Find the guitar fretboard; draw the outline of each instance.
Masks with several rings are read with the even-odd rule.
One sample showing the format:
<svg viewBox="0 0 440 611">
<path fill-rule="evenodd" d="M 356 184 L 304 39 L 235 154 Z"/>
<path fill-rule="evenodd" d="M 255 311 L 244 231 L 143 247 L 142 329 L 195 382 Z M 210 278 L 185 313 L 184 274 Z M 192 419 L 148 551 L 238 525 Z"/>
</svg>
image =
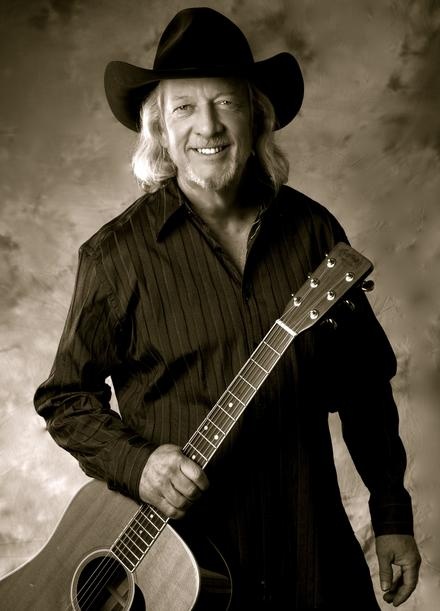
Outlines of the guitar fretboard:
<svg viewBox="0 0 440 611">
<path fill-rule="evenodd" d="M 201 467 L 205 468 L 254 396 L 287 348 L 293 339 L 295 334 L 292 330 L 288 331 L 277 322 L 272 327 L 254 351 L 194 433 L 181 451 Z"/>
</svg>

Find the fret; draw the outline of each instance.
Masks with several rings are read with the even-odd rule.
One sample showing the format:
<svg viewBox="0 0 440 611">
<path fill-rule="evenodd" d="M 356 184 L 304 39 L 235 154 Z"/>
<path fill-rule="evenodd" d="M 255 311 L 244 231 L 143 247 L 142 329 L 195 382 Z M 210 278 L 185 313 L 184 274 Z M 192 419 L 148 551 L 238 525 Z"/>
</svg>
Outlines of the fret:
<svg viewBox="0 0 440 611">
<path fill-rule="evenodd" d="M 150 533 L 144 525 L 138 520 L 136 515 L 133 521 L 137 526 L 130 525 L 131 530 L 148 546 L 150 546 L 154 540 L 157 535 L 157 529 L 154 525 L 153 527 L 155 530 L 155 534 Z M 149 541 L 144 539 L 146 534 L 150 539 Z"/>
<path fill-rule="evenodd" d="M 186 455 L 199 465 L 199 466 L 204 467 L 208 460 L 197 448 L 195 448 L 193 444 L 188 441 L 183 450 L 184 454 Z"/>
<path fill-rule="evenodd" d="M 280 357 L 283 352 L 284 352 L 293 339 L 293 336 L 284 329 L 279 326 L 280 325 L 275 324 L 270 330 L 264 339 L 267 344 L 273 349 L 275 348 Z"/>
<path fill-rule="evenodd" d="M 227 392 L 236 400 L 241 404 L 244 406 L 245 406 L 245 403 L 239 399 L 236 395 L 229 390 Z M 232 407 L 232 405 L 228 405 L 228 407 Z"/>
<path fill-rule="evenodd" d="M 154 540 L 154 537 L 147 532 L 142 529 L 136 530 L 133 526 L 129 526 L 126 532 L 128 537 L 134 544 L 139 549 L 144 552 L 149 548 Z M 142 534 L 146 532 L 150 540 L 146 541 Z"/>
<path fill-rule="evenodd" d="M 130 543 L 134 544 L 135 547 L 143 554 L 146 552 L 149 546 L 138 536 L 134 538 L 130 535 L 130 529 L 126 531 L 124 536 L 125 536 L 129 539 Z M 144 547 L 139 547 L 138 543 L 140 539 L 140 542 L 144 543 Z"/>
<path fill-rule="evenodd" d="M 245 380 L 242 381 L 241 376 L 236 376 L 229 387 L 228 391 L 232 396 L 233 398 L 238 400 L 244 406 L 246 406 L 255 394 L 255 388 L 250 385 L 250 383 Z M 246 381 L 246 386 L 242 383 Z"/>
<path fill-rule="evenodd" d="M 220 402 L 214 407 L 209 414 L 209 421 L 215 425 L 220 433 L 220 436 L 222 440 L 229 432 L 233 426 L 236 420 L 229 418 L 231 417 L 224 413 L 224 409 L 221 409 Z M 213 433 L 218 435 L 218 432 Z"/>
<path fill-rule="evenodd" d="M 258 389 L 252 385 L 246 378 L 241 375 L 237 376 L 239 377 L 244 381 L 255 391 Z"/>
<path fill-rule="evenodd" d="M 252 354 L 252 358 L 258 362 L 266 371 L 270 372 L 278 361 L 278 355 L 274 349 L 265 343 L 263 341 L 256 349 Z"/>
<path fill-rule="evenodd" d="M 220 408 L 225 411 L 233 418 L 234 422 L 238 419 L 246 406 L 246 404 L 237 396 L 239 392 L 233 393 L 228 389 L 222 396 L 216 405 Z M 228 423 L 229 429 L 230 431 L 230 423 Z"/>
<path fill-rule="evenodd" d="M 214 448 L 216 449 L 218 447 L 213 443 L 199 430 L 197 433 L 206 441 Z"/>
<path fill-rule="evenodd" d="M 269 374 L 269 371 L 267 370 L 255 360 L 252 356 L 250 360 L 258 366 L 266 375 Z"/>
<path fill-rule="evenodd" d="M 129 571 L 133 571 L 136 567 L 139 561 L 138 557 L 134 553 L 122 539 L 119 539 L 116 544 L 112 548 L 112 550 L 115 554 L 123 563 L 127 567 Z"/>
<path fill-rule="evenodd" d="M 166 523 L 167 519 L 161 517 L 157 510 L 152 506 L 148 504 L 144 505 L 146 506 L 142 506 L 140 511 L 142 516 L 147 520 L 148 524 L 152 525 L 154 529 L 158 532 L 160 532 Z"/>
<path fill-rule="evenodd" d="M 257 390 L 261 385 L 266 377 L 261 367 L 256 366 L 252 359 L 249 359 L 242 368 L 239 373 L 247 381 Z"/>
<path fill-rule="evenodd" d="M 222 442 L 225 436 L 225 432 L 213 421 L 212 417 L 211 418 L 207 417 L 204 425 L 203 426 L 203 430 L 210 434 L 209 424 L 213 425 L 213 426 L 216 430 L 213 435 L 213 439 L 216 441 Z"/>
<path fill-rule="evenodd" d="M 197 430 L 189 440 L 185 446 L 185 451 L 186 455 L 190 456 L 191 452 L 191 448 L 197 451 L 201 458 L 207 462 L 211 457 L 216 449 L 218 445 L 213 443 L 207 438 L 202 434 L 200 430 Z"/>
<path fill-rule="evenodd" d="M 222 412 L 226 414 L 227 417 L 235 423 L 236 419 L 229 414 L 224 408 L 219 405 L 217 405 L 217 406 Z"/>
<path fill-rule="evenodd" d="M 281 353 L 270 345 L 269 343 L 263 340 L 263 343 L 269 347 L 272 351 L 278 355 L 279 358 L 281 355 Z"/>
</svg>

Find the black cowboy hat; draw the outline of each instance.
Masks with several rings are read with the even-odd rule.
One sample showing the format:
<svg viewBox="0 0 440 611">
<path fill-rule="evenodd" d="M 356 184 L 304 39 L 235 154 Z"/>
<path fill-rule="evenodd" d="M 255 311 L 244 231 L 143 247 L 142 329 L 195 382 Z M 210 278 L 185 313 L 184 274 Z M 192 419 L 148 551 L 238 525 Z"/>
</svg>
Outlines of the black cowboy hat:
<svg viewBox="0 0 440 611">
<path fill-rule="evenodd" d="M 301 71 L 296 59 L 290 53 L 284 52 L 262 61 L 255 62 L 250 48 L 245 36 L 235 24 L 222 14 L 210 8 L 199 7 L 185 9 L 177 13 L 165 29 L 159 42 L 152 70 L 135 66 L 125 62 L 113 61 L 107 65 L 104 81 L 106 95 L 113 114 L 123 125 L 135 131 L 139 131 L 139 115 L 141 105 L 160 80 L 181 78 L 235 76 L 246 78 L 257 86 L 272 102 L 277 120 L 276 129 L 283 127 L 291 121 L 299 111 L 303 99 L 304 87 Z"/>
</svg>

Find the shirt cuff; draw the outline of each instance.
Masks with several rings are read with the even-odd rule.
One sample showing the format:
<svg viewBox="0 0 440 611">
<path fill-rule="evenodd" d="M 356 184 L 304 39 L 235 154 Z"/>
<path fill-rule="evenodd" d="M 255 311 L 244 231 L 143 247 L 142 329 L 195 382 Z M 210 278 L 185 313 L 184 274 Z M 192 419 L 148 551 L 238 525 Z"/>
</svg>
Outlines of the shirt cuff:
<svg viewBox="0 0 440 611">
<path fill-rule="evenodd" d="M 390 534 L 406 534 L 413 535 L 413 515 L 411 502 L 388 503 L 384 504 L 377 504 L 370 499 L 369 505 L 372 524 L 375 536 Z"/>
<path fill-rule="evenodd" d="M 109 474 L 107 481 L 108 487 L 130 497 L 139 502 L 142 502 L 139 495 L 139 486 L 143 470 L 148 459 L 151 454 L 158 446 L 150 442 L 140 441 L 138 436 L 131 439 L 119 440 L 114 450 L 114 469 L 112 474 Z"/>
</svg>

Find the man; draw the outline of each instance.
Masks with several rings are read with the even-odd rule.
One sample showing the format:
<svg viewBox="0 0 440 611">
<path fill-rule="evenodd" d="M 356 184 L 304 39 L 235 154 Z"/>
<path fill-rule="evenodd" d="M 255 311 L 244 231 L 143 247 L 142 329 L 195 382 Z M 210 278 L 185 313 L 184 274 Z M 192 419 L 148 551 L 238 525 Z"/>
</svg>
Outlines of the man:
<svg viewBox="0 0 440 611">
<path fill-rule="evenodd" d="M 397 606 L 409 597 L 416 584 L 420 558 L 412 536 L 411 500 L 403 486 L 405 453 L 398 434 L 398 418 L 389 383 L 397 365 L 389 344 L 363 294 L 353 294 L 356 310 L 341 312 L 336 330 L 314 329 L 299 336 L 277 366 L 205 472 L 180 450 L 282 311 L 288 299 L 337 242 L 347 239 L 339 224 L 326 209 L 283 183 L 287 182 L 287 160 L 273 142 L 273 131 L 291 122 L 302 104 L 303 80 L 296 60 L 286 52 L 256 63 L 243 33 L 223 15 L 205 7 L 181 10 L 162 33 L 152 71 L 116 61 L 107 66 L 105 85 L 111 109 L 120 122 L 141 134 L 132 167 L 147 193 L 82 246 L 75 292 L 51 375 L 36 393 L 35 403 L 56 442 L 76 456 L 87 475 L 107 480 L 109 487 L 156 506 L 183 528 L 209 535 L 225 556 L 232 570 L 234 609 L 378 609 L 368 569 L 343 508 L 338 488 L 327 418 L 329 411 L 339 410 L 346 442 L 356 465 L 371 493 L 370 506 L 385 599 Z M 109 409 L 109 375 L 116 391 L 121 417 Z M 402 576 L 392 585 L 392 563 L 401 567 Z"/>
</svg>

